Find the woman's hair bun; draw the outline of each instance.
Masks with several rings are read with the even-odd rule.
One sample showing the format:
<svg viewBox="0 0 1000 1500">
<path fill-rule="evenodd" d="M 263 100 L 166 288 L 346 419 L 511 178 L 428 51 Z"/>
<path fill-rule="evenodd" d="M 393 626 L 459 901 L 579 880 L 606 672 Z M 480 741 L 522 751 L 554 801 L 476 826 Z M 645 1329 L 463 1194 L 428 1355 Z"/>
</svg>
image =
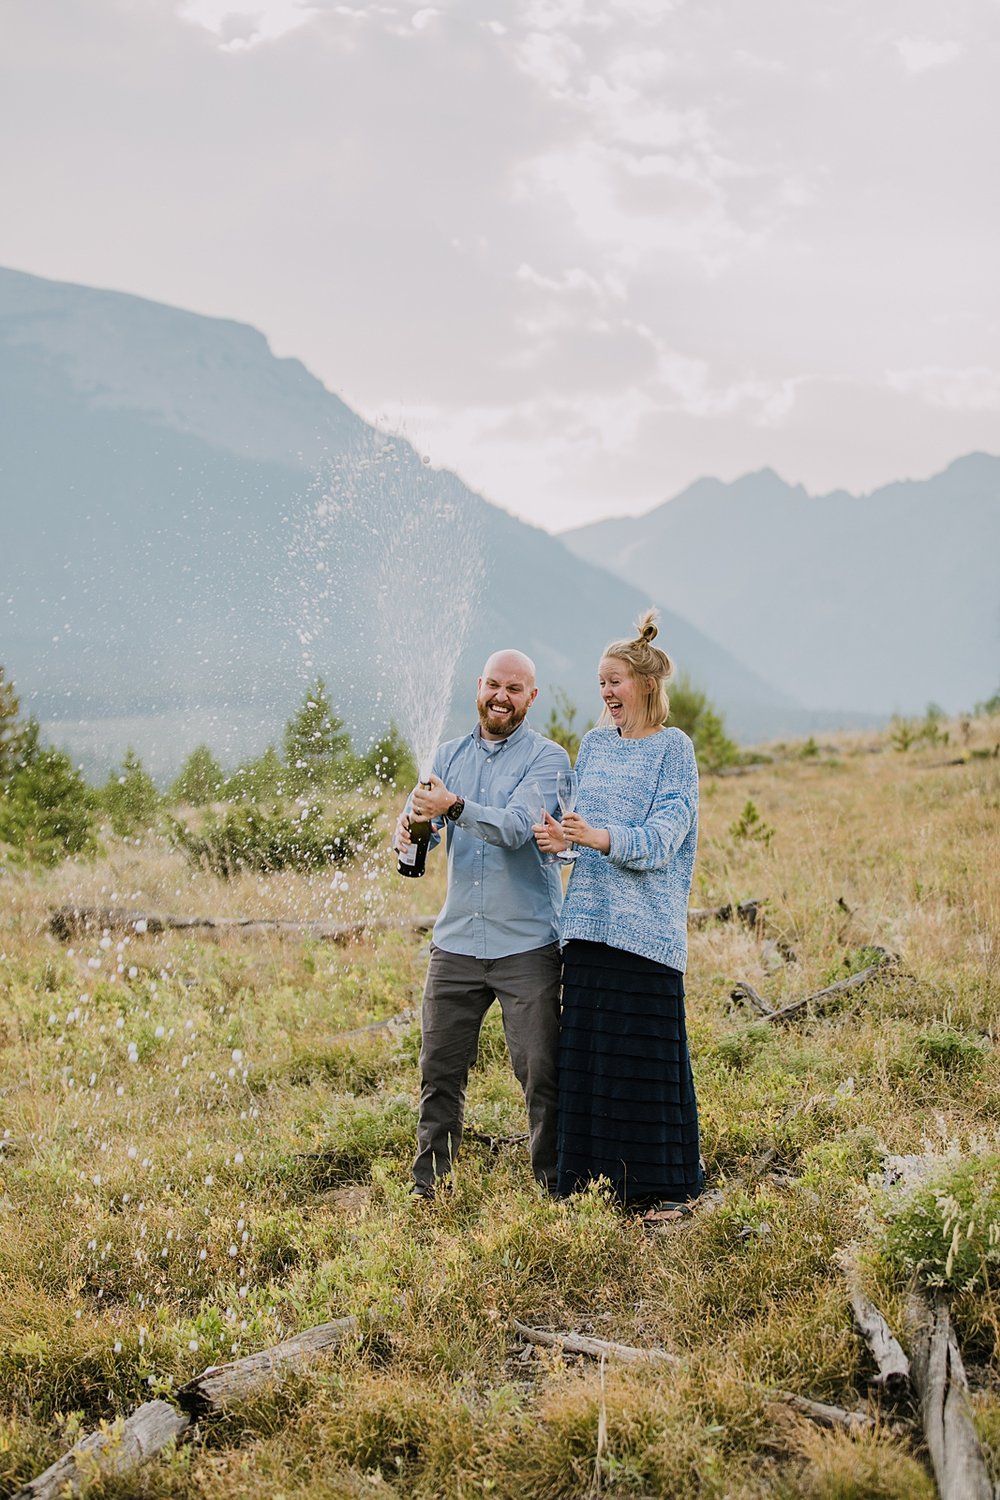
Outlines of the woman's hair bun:
<svg viewBox="0 0 1000 1500">
<path fill-rule="evenodd" d="M 656 637 L 658 633 L 656 621 L 657 613 L 656 609 L 650 608 L 642 614 L 636 624 L 637 632 L 637 642 L 651 643 Z"/>
</svg>

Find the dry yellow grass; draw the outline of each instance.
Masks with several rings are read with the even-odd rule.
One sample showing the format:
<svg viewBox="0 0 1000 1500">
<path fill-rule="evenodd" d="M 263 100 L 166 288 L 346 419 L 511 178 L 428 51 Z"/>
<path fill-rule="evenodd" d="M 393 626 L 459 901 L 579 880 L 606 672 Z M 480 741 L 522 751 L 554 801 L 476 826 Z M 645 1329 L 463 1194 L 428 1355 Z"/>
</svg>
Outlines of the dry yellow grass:
<svg viewBox="0 0 1000 1500">
<path fill-rule="evenodd" d="M 705 779 L 695 904 L 766 897 L 763 931 L 716 924 L 692 933 L 687 1000 L 709 1178 L 723 1204 L 652 1236 L 594 1193 L 561 1205 L 538 1199 L 522 1153 L 469 1144 L 452 1194 L 421 1214 L 406 1198 L 417 1089 L 415 1027 L 340 1040 L 337 1035 L 415 1005 L 423 978 L 422 938 L 393 932 L 343 947 L 291 938 L 170 934 L 59 944 L 45 932 L 48 911 L 59 904 L 118 904 L 163 911 L 350 920 L 434 909 L 442 893 L 442 859 L 423 883 L 397 880 L 387 853 L 345 877 L 282 875 L 223 883 L 192 870 L 155 835 L 138 846 L 110 840 L 100 860 L 3 876 L 0 949 L 0 1487 L 23 1481 L 63 1450 L 80 1424 L 119 1414 L 214 1362 L 327 1318 L 357 1312 L 365 1336 L 326 1369 L 200 1431 L 188 1446 L 107 1495 L 205 1496 L 503 1495 L 921 1496 L 932 1492 L 920 1446 L 884 1421 L 863 1440 L 821 1433 L 769 1402 L 772 1386 L 851 1406 L 867 1399 L 868 1356 L 854 1334 L 834 1251 L 855 1243 L 869 1287 L 895 1318 L 912 1264 L 938 1267 L 935 1210 L 887 1235 L 891 1207 L 876 1184 L 884 1153 L 921 1153 L 944 1172 L 975 1169 L 981 1211 L 1000 1233 L 998 1008 L 1000 985 L 1000 761 L 986 754 L 1000 738 L 998 720 L 974 721 L 960 766 L 940 743 L 904 752 L 855 735 L 805 758 L 793 746 L 749 775 Z M 994 1268 L 985 1236 L 981 1256 L 947 1275 L 976 1388 L 976 1414 L 991 1461 L 1000 1444 Z M 777 1006 L 863 965 L 870 944 L 899 952 L 901 967 L 831 1013 L 778 1031 L 731 1004 L 733 981 L 746 978 Z M 680 1370 L 606 1369 L 519 1346 L 510 1317 L 675 1352 Z M 516 1134 L 524 1113 L 491 1017 L 469 1096 L 469 1123 L 486 1133 Z"/>
</svg>

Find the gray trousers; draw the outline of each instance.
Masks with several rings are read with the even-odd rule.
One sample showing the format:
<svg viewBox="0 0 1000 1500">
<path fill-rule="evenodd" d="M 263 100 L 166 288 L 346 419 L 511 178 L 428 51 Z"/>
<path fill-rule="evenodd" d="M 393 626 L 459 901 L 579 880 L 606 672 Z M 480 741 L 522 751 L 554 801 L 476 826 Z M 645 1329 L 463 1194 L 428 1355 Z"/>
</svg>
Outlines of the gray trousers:
<svg viewBox="0 0 1000 1500">
<path fill-rule="evenodd" d="M 500 1003 L 506 1040 L 514 1072 L 523 1089 L 528 1113 L 531 1161 L 535 1178 L 546 1187 L 554 1187 L 556 1171 L 557 1072 L 561 962 L 558 943 L 491 961 L 450 953 L 432 946 L 422 1008 L 421 1089 L 414 1181 L 423 1187 L 448 1174 L 461 1143 L 468 1073 L 476 1058 L 482 1021 L 495 998 Z"/>
</svg>

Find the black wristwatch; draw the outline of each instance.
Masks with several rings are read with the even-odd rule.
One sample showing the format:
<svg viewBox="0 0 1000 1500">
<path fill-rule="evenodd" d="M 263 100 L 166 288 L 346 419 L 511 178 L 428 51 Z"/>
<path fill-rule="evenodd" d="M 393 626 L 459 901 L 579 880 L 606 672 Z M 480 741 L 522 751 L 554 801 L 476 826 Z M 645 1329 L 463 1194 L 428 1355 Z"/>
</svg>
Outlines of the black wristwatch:
<svg viewBox="0 0 1000 1500">
<path fill-rule="evenodd" d="M 465 799 L 461 798 L 457 798 L 447 810 L 445 816 L 449 821 L 456 822 L 463 812 L 465 804 Z"/>
</svg>

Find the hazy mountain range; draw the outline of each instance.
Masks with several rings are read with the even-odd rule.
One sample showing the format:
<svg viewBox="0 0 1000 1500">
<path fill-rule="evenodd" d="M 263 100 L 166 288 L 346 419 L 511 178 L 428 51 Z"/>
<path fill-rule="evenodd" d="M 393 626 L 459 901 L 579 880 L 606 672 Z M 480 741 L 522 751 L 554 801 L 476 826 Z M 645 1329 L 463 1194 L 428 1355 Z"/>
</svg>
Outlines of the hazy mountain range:
<svg viewBox="0 0 1000 1500">
<path fill-rule="evenodd" d="M 921 712 L 934 700 L 952 712 L 968 708 L 1000 687 L 1000 458 L 973 453 L 929 480 L 894 483 L 861 498 L 841 491 L 815 498 L 766 469 L 728 484 L 706 478 L 644 516 L 601 522 L 561 534 L 576 553 L 648 589 L 743 660 L 811 707 L 831 709 L 845 704 L 874 712 Z"/>
<path fill-rule="evenodd" d="M 473 681 L 488 649 L 514 643 L 536 657 L 542 691 L 535 722 L 545 717 L 552 687 L 565 688 L 586 719 L 596 712 L 595 666 L 605 641 L 623 635 L 648 602 L 664 603 L 663 639 L 681 667 L 725 711 L 731 730 L 744 739 L 817 730 L 902 703 L 890 673 L 881 698 L 858 689 L 849 673 L 837 699 L 790 687 L 785 662 L 747 627 L 720 646 L 703 624 L 703 601 L 680 602 L 676 558 L 650 569 L 644 556 L 623 563 L 613 539 L 643 522 L 612 522 L 607 542 L 592 546 L 589 529 L 562 542 L 475 496 L 455 475 L 429 469 L 404 439 L 381 437 L 296 361 L 276 359 L 261 334 L 243 325 L 184 312 L 137 298 L 0 270 L 0 660 L 53 735 L 96 765 L 106 765 L 132 742 L 156 770 L 168 771 L 203 737 L 228 763 L 265 747 L 320 671 L 358 739 L 375 732 L 421 680 L 413 662 L 453 648 L 471 552 L 482 558 L 483 582 L 458 670 L 450 728 L 467 724 Z M 765 591 L 780 632 L 805 635 L 798 602 L 811 592 L 809 557 L 786 562 L 786 546 L 762 508 L 740 596 Z M 725 532 L 715 532 L 716 559 L 702 568 L 713 597 L 724 595 L 741 572 Z M 928 680 L 912 704 L 955 698 L 955 671 Z M 983 693 L 995 686 L 988 648 L 981 643 L 981 668 L 966 675 Z M 940 592 L 959 609 L 950 580 Z M 421 529 L 430 504 L 437 520 Z M 892 551 L 881 562 L 895 577 Z"/>
</svg>

